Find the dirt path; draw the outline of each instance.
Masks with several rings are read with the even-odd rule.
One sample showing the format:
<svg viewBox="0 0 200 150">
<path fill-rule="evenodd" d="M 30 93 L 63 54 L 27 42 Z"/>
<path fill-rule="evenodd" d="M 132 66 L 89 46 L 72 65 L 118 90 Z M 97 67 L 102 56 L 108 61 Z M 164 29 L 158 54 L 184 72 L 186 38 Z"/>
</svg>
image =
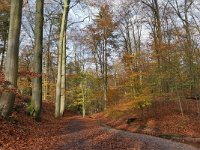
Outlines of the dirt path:
<svg viewBox="0 0 200 150">
<path fill-rule="evenodd" d="M 62 136 L 60 140 L 56 142 L 56 145 L 51 145 L 53 146 L 49 148 L 51 149 L 62 150 L 111 150 L 109 149 L 118 150 L 116 149 L 121 150 L 125 149 L 132 150 L 194 150 L 198 149 L 185 144 L 179 143 L 178 143 L 168 140 L 154 137 L 150 136 L 132 133 L 117 130 L 107 127 L 102 127 L 97 124 L 95 120 L 89 119 L 83 119 L 77 116 L 69 119 L 69 123 L 67 125 L 65 134 L 61 135 Z"/>
</svg>

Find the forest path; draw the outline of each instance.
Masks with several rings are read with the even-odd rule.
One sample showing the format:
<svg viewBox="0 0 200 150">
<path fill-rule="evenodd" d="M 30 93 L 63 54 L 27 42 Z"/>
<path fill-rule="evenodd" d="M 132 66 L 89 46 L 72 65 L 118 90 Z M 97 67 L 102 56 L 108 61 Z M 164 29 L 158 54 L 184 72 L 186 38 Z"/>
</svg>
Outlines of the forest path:
<svg viewBox="0 0 200 150">
<path fill-rule="evenodd" d="M 96 120 L 88 118 L 83 119 L 79 116 L 73 116 L 75 117 L 70 117 L 67 121 L 66 128 L 66 132 L 62 136 L 51 149 L 62 150 L 112 150 L 110 149 L 117 150 L 121 150 L 125 149 L 132 150 L 197 150 L 197 148 L 184 144 L 164 139 L 151 136 L 127 132 L 110 128 L 108 127 L 103 127 L 98 124 Z"/>
</svg>

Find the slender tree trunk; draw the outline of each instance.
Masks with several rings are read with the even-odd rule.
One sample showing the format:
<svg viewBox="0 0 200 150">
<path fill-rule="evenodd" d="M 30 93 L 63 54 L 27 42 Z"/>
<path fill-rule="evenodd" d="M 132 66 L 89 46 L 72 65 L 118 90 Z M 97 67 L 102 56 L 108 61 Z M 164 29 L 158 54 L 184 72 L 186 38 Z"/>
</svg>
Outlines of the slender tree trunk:
<svg viewBox="0 0 200 150">
<path fill-rule="evenodd" d="M 108 86 L 107 73 L 107 58 L 104 59 L 106 59 L 105 64 L 104 68 L 105 66 L 104 70 L 105 68 L 104 77 L 104 103 L 105 103 L 104 107 L 105 111 L 107 109 L 107 105 L 108 97 L 107 99 L 108 95 Z"/>
<path fill-rule="evenodd" d="M 58 72 L 57 76 L 56 93 L 55 110 L 55 117 L 59 117 L 60 116 L 61 108 L 60 109 L 61 103 L 61 83 L 62 67 L 62 58 L 64 57 L 63 54 L 63 43 L 66 30 L 67 21 L 68 15 L 69 10 L 70 0 L 65 0 L 64 3 L 64 9 L 62 18 L 61 27 L 60 38 L 59 42 L 58 59 Z M 65 58 L 66 60 L 66 55 Z"/>
<path fill-rule="evenodd" d="M 104 44 L 103 48 L 104 54 L 104 63 L 102 64 L 104 64 L 103 68 L 103 72 L 104 76 L 103 74 L 104 78 L 104 107 L 105 111 L 107 108 L 108 94 L 108 75 L 107 77 L 108 71 L 108 63 L 107 48 L 107 41 L 105 37 L 104 38 Z M 105 28 L 104 31 L 104 36 L 106 33 L 105 32 Z"/>
<path fill-rule="evenodd" d="M 18 65 L 19 45 L 19 41 L 21 25 L 22 8 L 23 0 L 11 0 L 11 4 L 10 23 L 9 29 L 8 44 L 8 49 L 6 57 L 5 70 L 5 79 L 10 82 L 10 83 L 9 87 L 14 88 L 18 87 L 17 86 L 17 79 Z M 11 114 L 15 99 L 15 93 L 7 92 L 3 92 L 0 101 L 0 112 L 2 116 L 6 118 L 7 117 Z"/>
<path fill-rule="evenodd" d="M 32 99 L 31 103 L 33 107 L 34 111 L 33 115 L 35 119 L 39 119 L 40 117 L 42 105 L 42 56 L 43 46 L 42 48 L 43 42 L 43 12 L 44 0 L 37 0 L 36 3 L 36 15 L 35 34 L 35 42 L 33 66 L 33 72 L 37 74 L 32 80 Z"/>
<path fill-rule="evenodd" d="M 52 30 L 53 25 L 51 21 L 49 33 L 50 33 L 48 36 L 47 50 L 46 57 L 47 61 L 46 59 L 46 75 L 45 79 L 44 92 L 44 99 L 46 100 L 48 97 L 49 85 L 50 71 L 50 52 L 51 42 L 50 44 L 51 40 L 51 36 Z"/>
<path fill-rule="evenodd" d="M 177 84 L 176 86 L 176 91 L 178 99 L 178 102 L 180 110 L 182 117 L 184 116 L 182 104 L 181 99 L 181 97 L 177 87 Z"/>
<path fill-rule="evenodd" d="M 85 93 L 86 89 L 85 85 L 86 87 L 85 82 L 86 79 L 83 79 L 83 81 L 81 83 L 82 97 L 82 113 L 83 119 L 85 117 L 86 109 L 85 105 L 86 97 L 86 91 Z"/>
<path fill-rule="evenodd" d="M 6 48 L 6 40 L 4 40 L 4 44 L 3 48 L 1 61 L 0 68 L 1 72 L 3 69 L 4 60 Z"/>
<path fill-rule="evenodd" d="M 60 109 L 60 115 L 61 117 L 64 113 L 65 107 L 65 100 L 66 96 L 65 92 L 66 86 L 66 31 L 65 34 L 63 38 L 63 45 L 62 60 L 62 65 L 61 80 L 61 94 Z"/>
</svg>

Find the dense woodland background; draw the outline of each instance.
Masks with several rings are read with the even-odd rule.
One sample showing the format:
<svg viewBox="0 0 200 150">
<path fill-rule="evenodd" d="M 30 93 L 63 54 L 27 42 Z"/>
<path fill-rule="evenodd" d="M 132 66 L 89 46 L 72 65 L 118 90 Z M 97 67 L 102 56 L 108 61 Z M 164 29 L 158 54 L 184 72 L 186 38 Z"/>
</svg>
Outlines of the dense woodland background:
<svg viewBox="0 0 200 150">
<path fill-rule="evenodd" d="M 42 101 L 55 102 L 55 117 L 63 116 L 64 109 L 76 111 L 84 116 L 89 115 L 103 111 L 125 102 L 131 102 L 132 109 L 140 110 L 143 113 L 146 108 L 154 110 L 158 107 L 155 103 L 162 102 L 163 107 L 168 104 L 175 104 L 177 110 L 183 117 L 189 108 L 191 103 L 195 104 L 193 110 L 197 116 L 200 115 L 199 97 L 200 83 L 200 51 L 199 47 L 200 29 L 200 18 L 199 14 L 200 8 L 200 2 L 196 0 L 129 0 L 99 1 L 81 0 L 26 0 L 12 1 L 0 0 L 0 50 L 1 88 L 0 111 L 2 116 L 6 118 L 11 115 L 16 94 L 18 98 L 24 99 L 27 110 L 34 118 L 40 118 L 42 115 L 41 111 L 42 105 Z"/>
<path fill-rule="evenodd" d="M 0 0 L 0 136 L 0 148 L 11 149 L 44 149 L 55 148 L 55 144 L 76 147 L 83 142 L 77 142 L 76 139 L 87 141 L 88 137 L 100 141 L 100 147 L 103 141 L 108 145 L 113 142 L 115 146 L 124 143 L 122 139 L 111 139 L 107 137 L 119 137 L 109 133 L 96 135 L 96 129 L 102 133 L 100 126 L 107 125 L 119 129 L 166 138 L 174 139 L 179 141 L 188 143 L 200 148 L 200 77 L 200 0 L 194 0 L 63 0 Z M 133 144 L 130 140 L 122 138 L 127 142 Z M 70 141 L 72 136 L 76 144 Z"/>
</svg>

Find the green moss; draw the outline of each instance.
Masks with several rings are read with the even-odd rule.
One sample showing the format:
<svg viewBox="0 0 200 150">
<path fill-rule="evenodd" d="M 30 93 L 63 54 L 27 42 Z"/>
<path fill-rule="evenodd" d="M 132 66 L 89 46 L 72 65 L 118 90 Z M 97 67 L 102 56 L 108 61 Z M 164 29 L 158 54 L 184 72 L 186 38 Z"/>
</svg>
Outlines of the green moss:
<svg viewBox="0 0 200 150">
<path fill-rule="evenodd" d="M 29 102 L 30 103 L 26 103 L 26 113 L 29 115 L 33 115 L 35 111 L 34 106 Z"/>
</svg>

